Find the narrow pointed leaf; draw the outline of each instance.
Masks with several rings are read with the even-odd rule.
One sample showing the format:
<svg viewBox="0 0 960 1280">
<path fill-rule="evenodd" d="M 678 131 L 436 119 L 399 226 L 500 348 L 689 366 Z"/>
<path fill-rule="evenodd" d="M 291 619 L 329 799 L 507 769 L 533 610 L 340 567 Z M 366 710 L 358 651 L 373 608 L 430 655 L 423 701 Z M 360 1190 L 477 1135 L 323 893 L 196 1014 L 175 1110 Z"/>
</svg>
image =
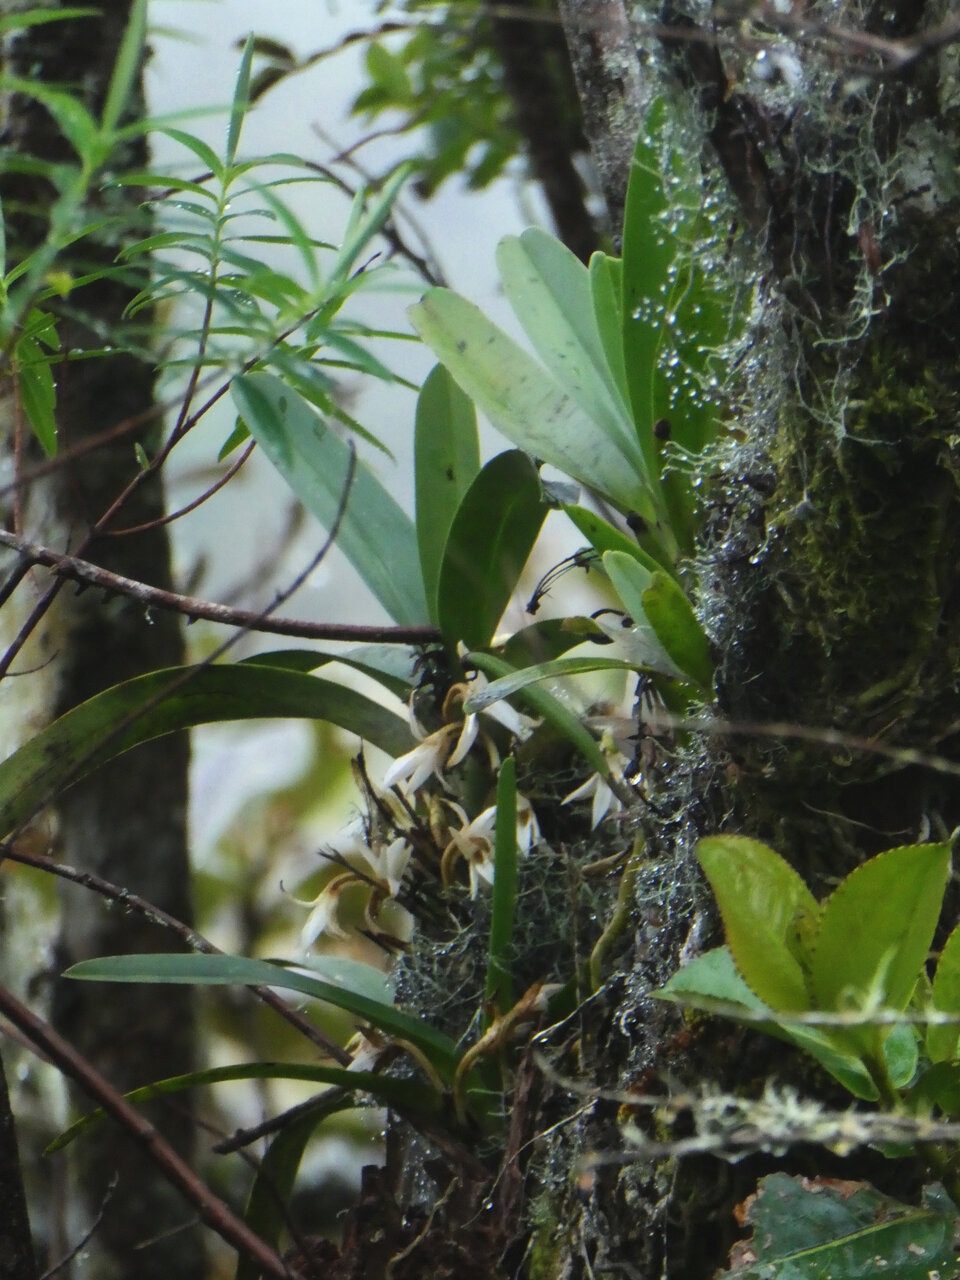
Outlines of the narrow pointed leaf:
<svg viewBox="0 0 960 1280">
<path fill-rule="evenodd" d="M 350 448 L 297 393 L 272 374 L 254 373 L 235 378 L 231 391 L 243 420 L 267 456 L 306 507 L 329 530 L 335 518 L 349 473 Z M 391 616 L 400 625 L 418 625 L 429 621 L 413 523 L 364 463 L 358 461 L 337 543 Z"/>
<path fill-rule="evenodd" d="M 513 957 L 518 860 L 516 765 L 512 756 L 504 760 L 500 768 L 497 783 L 494 865 L 495 872 L 491 898 L 491 915 L 488 962 L 485 985 L 485 1001 L 488 1008 L 487 1025 L 491 1023 L 494 1011 L 504 1014 L 513 1007 L 512 961 Z"/>
<path fill-rule="evenodd" d="M 395 756 L 412 748 L 413 740 L 406 722 L 370 699 L 338 684 L 298 672 L 261 665 L 238 664 L 161 670 L 115 686 L 66 713 L 0 764 L 0 829 L 4 834 L 32 816 L 62 790 L 100 765 L 143 742 L 200 724 L 264 717 L 302 717 L 325 720 L 354 732 Z"/>
<path fill-rule="evenodd" d="M 498 701 L 510 697 L 531 685 L 550 679 L 559 679 L 599 671 L 613 670 L 630 671 L 637 669 L 628 661 L 592 656 L 575 658 L 562 658 L 532 665 L 516 671 L 505 677 L 493 681 L 467 698 L 464 704 L 464 711 L 473 712 L 484 710 Z"/>
<path fill-rule="evenodd" d="M 390 1004 L 372 999 L 345 986 L 336 985 L 265 960 L 223 955 L 162 953 L 154 954 L 104 957 L 79 963 L 66 970 L 64 976 L 93 981 L 204 985 L 260 985 L 292 990 L 332 1004 L 370 1023 L 388 1035 L 407 1039 L 418 1046 L 444 1076 L 451 1074 L 458 1057 L 455 1045 L 449 1038 L 426 1022 L 404 1013 Z"/>
<path fill-rule="evenodd" d="M 143 61 L 147 20 L 147 0 L 133 0 L 124 34 L 117 55 L 112 72 L 102 116 L 102 130 L 108 135 L 114 132 L 128 103 Z"/>
<path fill-rule="evenodd" d="M 145 1103 L 162 1096 L 226 1082 L 255 1079 L 272 1079 L 305 1081 L 367 1093 L 385 1105 L 428 1111 L 437 1097 L 434 1090 L 418 1081 L 397 1078 L 366 1071 L 354 1071 L 346 1067 L 269 1061 L 261 1061 L 206 1068 L 152 1083 L 124 1094 L 125 1099 L 134 1104 Z M 48 1155 L 62 1149 L 106 1118 L 106 1113 L 99 1108 L 84 1116 L 55 1138 L 43 1151 Z M 357 1105 L 352 1097 L 346 1105 Z"/>
<path fill-rule="evenodd" d="M 610 377 L 617 388 L 624 406 L 630 407 L 630 397 L 623 346 L 622 291 L 622 261 L 597 251 L 592 255 L 589 264 L 590 292 L 594 318 L 603 351 L 605 363 Z"/>
</svg>

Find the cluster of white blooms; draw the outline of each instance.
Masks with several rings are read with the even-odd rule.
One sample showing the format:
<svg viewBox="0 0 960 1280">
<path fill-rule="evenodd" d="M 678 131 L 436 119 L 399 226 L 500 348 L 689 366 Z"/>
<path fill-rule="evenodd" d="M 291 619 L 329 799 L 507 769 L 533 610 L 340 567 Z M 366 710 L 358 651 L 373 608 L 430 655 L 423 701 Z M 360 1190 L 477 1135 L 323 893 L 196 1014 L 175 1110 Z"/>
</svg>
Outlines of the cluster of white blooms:
<svg viewBox="0 0 960 1280">
<path fill-rule="evenodd" d="M 408 937 L 414 925 L 409 913 L 398 902 L 414 849 L 403 829 L 402 816 L 398 814 L 399 835 L 376 848 L 358 838 L 349 841 L 335 853 L 342 869 L 330 879 L 309 906 L 310 912 L 301 932 L 301 945 L 306 950 L 322 936 L 345 937 L 349 933 L 342 920 L 341 902 L 345 889 L 366 892 L 364 920 L 371 933 L 384 936 L 380 912 L 386 901 L 391 903 L 391 935 L 401 941 Z M 494 771 L 500 761 L 493 741 L 483 730 L 480 720 L 489 714 L 519 739 L 529 731 L 530 723 L 506 704 L 498 704 L 488 713 L 455 715 L 473 686 L 455 685 L 445 699 L 444 710 L 451 718 L 434 732 L 426 733 L 411 711 L 410 722 L 418 744 L 389 767 L 382 782 L 385 793 L 396 788 L 408 802 L 432 778 L 449 791 L 445 771 L 462 763 L 473 748 L 484 750 Z M 494 873 L 494 839 L 497 806 L 490 806 L 471 819 L 460 804 L 445 796 L 440 801 L 448 820 L 443 823 L 445 834 L 439 860 L 443 882 L 450 884 L 457 861 L 466 863 L 472 897 L 484 885 L 492 884 Z M 529 799 L 517 796 L 517 838 L 520 849 L 527 852 L 539 837 L 539 827 Z"/>
</svg>

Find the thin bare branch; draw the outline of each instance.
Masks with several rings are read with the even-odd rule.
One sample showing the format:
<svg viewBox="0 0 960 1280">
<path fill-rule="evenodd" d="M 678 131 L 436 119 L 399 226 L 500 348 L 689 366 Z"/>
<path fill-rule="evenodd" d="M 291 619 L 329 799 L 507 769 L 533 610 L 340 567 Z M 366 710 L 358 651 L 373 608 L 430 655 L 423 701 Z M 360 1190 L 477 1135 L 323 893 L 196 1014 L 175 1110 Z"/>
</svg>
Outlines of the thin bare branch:
<svg viewBox="0 0 960 1280">
<path fill-rule="evenodd" d="M 30 565 L 41 565 L 52 570 L 59 578 L 98 588 L 110 594 L 132 598 L 145 607 L 174 611 L 193 621 L 202 619 L 251 631 L 318 640 L 334 640 L 379 643 L 429 644 L 440 641 L 439 629 L 431 626 L 364 626 L 345 624 L 315 623 L 293 618 L 271 616 L 270 611 L 241 610 L 197 598 L 166 591 L 113 573 L 85 560 L 59 553 L 41 545 L 0 529 L 0 544 L 17 552 L 22 559 L 13 572 L 21 576 Z M 310 571 L 298 577 L 298 583 L 316 567 L 312 561 Z M 284 593 L 283 600 L 293 594 L 292 590 Z"/>
</svg>

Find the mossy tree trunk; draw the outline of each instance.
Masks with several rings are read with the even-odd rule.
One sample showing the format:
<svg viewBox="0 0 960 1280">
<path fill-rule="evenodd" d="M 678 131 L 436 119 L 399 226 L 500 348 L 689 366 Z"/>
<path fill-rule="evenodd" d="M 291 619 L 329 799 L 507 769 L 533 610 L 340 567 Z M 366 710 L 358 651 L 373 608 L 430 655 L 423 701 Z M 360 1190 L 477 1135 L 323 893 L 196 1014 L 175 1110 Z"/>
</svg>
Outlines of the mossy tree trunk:
<svg viewBox="0 0 960 1280">
<path fill-rule="evenodd" d="M 185 921 L 191 917 L 189 869 L 186 850 L 186 741 L 169 737 L 125 756 L 57 798 L 58 858 L 135 891 Z M 78 547 L 136 474 L 135 439 L 150 448 L 154 369 L 148 360 L 118 355 L 61 364 L 57 371 L 59 448 L 69 459 L 24 494 L 21 512 L 29 533 L 54 546 Z M 199 1233 L 190 1210 L 134 1144 L 106 1125 L 88 1142 L 78 1144 L 68 1197 L 69 1217 L 54 1248 L 68 1248 L 100 1218 L 85 1251 L 84 1273 L 98 1277 L 200 1278 L 205 1271 Z M 59 982 L 55 987 L 51 1013 L 56 1026 L 121 1090 L 192 1069 L 195 1057 L 191 993 L 176 987 L 144 992 Z M 92 592 L 79 597 L 70 588 L 43 624 L 40 647 L 48 708 L 54 716 L 117 681 L 183 661 L 182 636 L 173 615 L 150 617 L 127 601 L 105 601 Z M 130 8 L 128 0 L 106 0 L 99 15 L 30 28 L 12 39 L 4 59 L 13 74 L 77 90 L 87 108 L 99 116 Z M 84 554 L 115 572 L 163 587 L 171 587 L 169 553 L 161 485 L 155 480 L 141 486 Z M 70 884 L 63 892 L 56 969 L 88 956 L 169 949 L 170 935 Z M 133 292 L 124 282 L 105 279 L 70 295 L 57 326 L 64 351 L 91 349 L 108 343 Z M 51 193 L 43 178 L 14 172 L 3 178 L 8 243 L 25 252 L 43 235 Z M 51 163 L 71 156 L 49 115 L 35 103 L 16 96 L 8 105 L 7 141 L 17 152 Z M 162 1110 L 155 1115 L 156 1126 L 186 1155 L 192 1148 L 193 1130 L 187 1111 Z M 84 241 L 80 253 L 94 269 L 112 264 L 119 246 L 106 234 L 102 242 Z M 146 424 L 84 453 L 70 450 L 130 420 Z M 145 166 L 145 144 L 134 139 L 125 155 L 111 158 L 115 169 Z M 31 607 L 50 581 L 38 573 L 19 589 Z M 128 198 L 105 186 L 93 198 L 130 208 Z M 133 536 L 109 536 L 114 527 L 151 525 Z M 77 1097 L 77 1106 L 89 1110 L 89 1099 Z"/>
<path fill-rule="evenodd" d="M 682 953 L 720 940 L 692 855 L 696 838 L 719 830 L 753 835 L 779 849 L 822 895 L 837 877 L 874 851 L 928 837 L 944 838 L 958 823 L 957 788 L 914 764 L 823 741 L 745 730 L 772 723 L 837 730 L 850 738 L 957 758 L 960 747 L 960 582 L 960 362 L 957 357 L 960 286 L 960 90 L 957 49 L 927 37 L 949 13 L 941 3 L 807 5 L 800 27 L 783 36 L 763 27 L 715 32 L 708 6 L 673 4 L 646 18 L 663 24 L 660 35 L 644 35 L 651 87 L 695 115 L 705 167 L 723 169 L 731 195 L 731 260 L 745 254 L 759 282 L 757 310 L 731 413 L 738 438 L 712 466 L 699 565 L 699 606 L 719 655 L 715 712 L 730 730 L 694 741 L 670 756 L 640 823 L 648 848 L 636 906 L 635 946 L 606 992 L 607 1016 L 596 1021 L 583 1066 L 589 1079 L 610 1087 L 719 1087 L 746 1094 L 793 1070 L 789 1054 L 768 1052 L 758 1035 L 710 1025 L 694 1038 L 648 994 L 677 968 Z M 737 1232 L 731 1212 L 775 1161 L 759 1156 L 734 1167 L 704 1158 L 668 1165 L 611 1164 L 555 1199 L 552 1275 L 710 1276 Z M 843 1163 L 810 1151 L 787 1167 L 878 1179 L 911 1190 L 921 1170 L 856 1154 Z M 622 1149 L 614 1104 L 603 1104 L 553 1152 L 557 1161 Z M 726 40 L 739 33 L 762 39 L 770 80 L 755 77 L 757 45 Z"/>
</svg>

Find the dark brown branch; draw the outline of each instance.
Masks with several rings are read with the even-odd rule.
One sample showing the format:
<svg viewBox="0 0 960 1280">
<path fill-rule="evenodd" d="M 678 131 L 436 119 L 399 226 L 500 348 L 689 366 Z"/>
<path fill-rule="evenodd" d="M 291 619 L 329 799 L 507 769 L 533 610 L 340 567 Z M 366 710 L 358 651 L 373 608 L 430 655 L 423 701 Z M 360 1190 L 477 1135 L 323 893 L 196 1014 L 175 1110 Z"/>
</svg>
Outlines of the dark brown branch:
<svg viewBox="0 0 960 1280">
<path fill-rule="evenodd" d="M 264 1275 L 284 1280 L 292 1280 L 293 1274 L 278 1255 L 232 1213 L 228 1206 L 208 1189 L 189 1166 L 157 1132 L 155 1128 L 67 1041 L 4 988 L 0 986 L 0 1012 L 30 1040 L 67 1077 L 73 1080 L 107 1112 L 163 1171 L 168 1179 L 196 1209 L 202 1221 L 242 1254 L 256 1260 Z"/>
<path fill-rule="evenodd" d="M 0 529 L 0 544 L 17 552 L 22 561 L 13 572 L 21 577 L 24 564 L 44 565 L 61 578 L 134 599 L 146 607 L 173 611 L 193 620 L 202 619 L 253 631 L 318 640 L 340 640 L 377 643 L 425 644 L 439 642 L 439 629 L 429 626 L 365 626 L 345 624 L 313 623 L 293 618 L 275 617 L 261 611 L 240 610 L 163 590 L 113 573 L 87 561 L 62 554 Z"/>
</svg>

